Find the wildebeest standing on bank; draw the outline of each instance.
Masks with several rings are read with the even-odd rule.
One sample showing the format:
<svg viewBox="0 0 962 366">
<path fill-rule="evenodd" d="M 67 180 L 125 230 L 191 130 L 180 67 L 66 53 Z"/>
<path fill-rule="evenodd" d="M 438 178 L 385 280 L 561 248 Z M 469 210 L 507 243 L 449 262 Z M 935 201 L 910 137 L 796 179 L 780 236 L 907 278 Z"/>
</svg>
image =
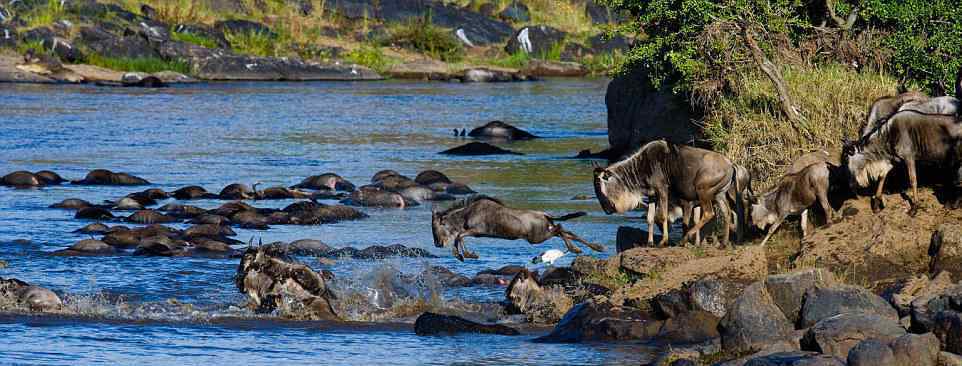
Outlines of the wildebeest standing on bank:
<svg viewBox="0 0 962 366">
<path fill-rule="evenodd" d="M 566 230 L 557 222 L 584 216 L 583 211 L 558 217 L 553 217 L 541 211 L 518 209 L 506 207 L 499 199 L 478 195 L 459 202 L 444 211 L 432 213 L 432 231 L 436 247 L 443 247 L 450 244 L 453 239 L 452 251 L 456 258 L 462 261 L 466 258 L 477 258 L 476 254 L 464 249 L 464 237 L 487 237 L 511 240 L 524 239 L 532 244 L 539 244 L 554 237 L 561 238 L 570 252 L 581 253 L 580 249 L 572 244 L 571 240 L 577 241 L 598 252 L 606 250 L 603 246 L 588 242 Z"/>
<path fill-rule="evenodd" d="M 724 156 L 712 151 L 658 140 L 648 143 L 630 156 L 605 168 L 596 168 L 594 176 L 594 185 L 597 197 L 606 214 L 623 213 L 637 207 L 645 196 L 655 200 L 661 218 L 668 218 L 669 200 L 698 202 L 704 214 L 683 236 L 682 243 L 686 242 L 716 215 L 716 209 L 726 224 L 722 244 L 728 245 L 728 233 L 732 231 L 731 213 L 726 195 L 734 180 L 735 170 L 730 160 Z M 668 221 L 662 220 L 663 239 L 659 245 L 667 245 Z"/>
<path fill-rule="evenodd" d="M 751 207 L 752 224 L 761 229 L 769 228 L 762 242 L 764 246 L 788 215 L 795 214 L 801 214 L 802 222 L 803 240 L 807 235 L 807 223 L 808 209 L 817 202 L 822 208 L 828 224 L 834 220 L 834 211 L 829 202 L 828 195 L 830 180 L 830 174 L 829 163 L 825 161 L 814 162 L 803 168 L 798 169 L 793 166 L 789 173 L 783 176 L 773 190 L 761 196 L 758 202 Z"/>
<path fill-rule="evenodd" d="M 917 177 L 917 163 L 935 164 L 942 167 L 958 168 L 959 139 L 962 134 L 962 126 L 956 116 L 942 116 L 925 114 L 913 111 L 903 111 L 895 114 L 868 134 L 855 142 L 846 142 L 843 151 L 843 164 L 848 170 L 855 184 L 862 188 L 867 188 L 872 181 L 877 182 L 876 190 L 872 201 L 872 209 L 876 212 L 883 208 L 882 195 L 886 178 L 897 163 L 904 163 L 907 171 L 912 194 L 910 198 L 910 215 L 917 211 L 918 186 Z M 951 184 L 959 178 L 953 175 Z"/>
</svg>

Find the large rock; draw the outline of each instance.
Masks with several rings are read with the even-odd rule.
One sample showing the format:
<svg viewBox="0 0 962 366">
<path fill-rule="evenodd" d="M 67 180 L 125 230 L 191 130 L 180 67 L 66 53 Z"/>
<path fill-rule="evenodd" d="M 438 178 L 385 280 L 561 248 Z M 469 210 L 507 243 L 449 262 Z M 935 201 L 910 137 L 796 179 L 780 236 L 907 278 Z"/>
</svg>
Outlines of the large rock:
<svg viewBox="0 0 962 366">
<path fill-rule="evenodd" d="M 932 332 L 937 336 L 941 343 L 943 350 L 958 354 L 962 354 L 962 313 L 951 310 L 945 310 L 936 314 L 933 318 Z"/>
<path fill-rule="evenodd" d="M 451 335 L 463 333 L 494 334 L 511 336 L 520 334 L 517 330 L 503 325 L 493 324 L 483 324 L 471 321 L 457 316 L 443 315 L 427 312 L 419 316 L 416 320 L 414 326 L 415 333 L 420 336 L 433 335 Z"/>
<path fill-rule="evenodd" d="M 568 312 L 548 335 L 535 339 L 535 342 L 556 343 L 576 343 L 584 341 L 646 340 L 657 336 L 663 325 L 662 321 L 653 320 L 642 311 L 633 308 L 617 306 L 604 302 L 590 300 L 575 306 Z"/>
<path fill-rule="evenodd" d="M 581 77 L 588 74 L 588 70 L 584 65 L 574 62 L 553 61 L 533 60 L 524 68 L 523 72 L 529 75 L 540 77 Z"/>
<path fill-rule="evenodd" d="M 524 23 L 530 21 L 530 15 L 529 8 L 521 2 L 517 1 L 513 1 L 504 8 L 498 15 L 501 18 L 505 20 L 520 23 Z"/>
<path fill-rule="evenodd" d="M 617 76 L 609 83 L 605 99 L 608 113 L 608 136 L 610 148 L 619 154 L 625 154 L 639 147 L 644 142 L 663 138 L 676 143 L 688 143 L 698 140 L 702 135 L 701 128 L 693 121 L 698 118 L 690 109 L 690 104 L 683 96 L 673 93 L 667 86 L 660 89 L 653 88 L 645 70 L 636 70 L 624 75 Z"/>
<path fill-rule="evenodd" d="M 309 63 L 295 59 L 233 55 L 195 59 L 193 67 L 197 77 L 206 80 L 242 80 L 265 81 L 301 81 L 324 80 L 378 80 L 383 79 L 377 73 L 365 67 L 358 65 L 345 65 Z"/>
<path fill-rule="evenodd" d="M 938 273 L 945 270 L 958 275 L 962 269 L 962 225 L 953 222 L 942 224 L 936 229 L 931 238 L 928 253 L 930 257 L 929 269 L 929 273 Z"/>
<path fill-rule="evenodd" d="M 783 313 L 792 324 L 797 324 L 799 321 L 803 302 L 806 292 L 813 289 L 817 286 L 822 287 L 835 285 L 836 283 L 834 276 L 831 272 L 824 269 L 811 269 L 789 273 L 770 276 L 766 278 L 765 285 L 775 304 L 781 309 Z"/>
<path fill-rule="evenodd" d="M 861 341 L 849 351 L 847 358 L 849 366 L 934 366 L 938 364 L 939 356 L 939 341 L 932 333 L 921 334 L 906 334 L 888 342 L 873 338 Z"/>
<path fill-rule="evenodd" d="M 270 247 L 249 248 L 244 254 L 239 264 L 235 278 L 235 283 L 239 291 L 249 296 L 251 303 L 258 311 L 267 312 L 278 311 L 282 316 L 301 319 L 318 319 L 337 320 L 338 318 L 330 302 L 335 297 L 327 287 L 325 278 L 306 265 L 295 263 L 283 254 Z"/>
<path fill-rule="evenodd" d="M 802 349 L 836 356 L 842 358 L 846 357 L 851 349 L 862 340 L 874 338 L 885 342 L 889 342 L 907 333 L 896 321 L 874 314 L 852 313 L 846 313 L 823 319 L 817 323 L 806 332 L 801 342 Z"/>
<path fill-rule="evenodd" d="M 276 38 L 277 34 L 272 31 L 267 25 L 253 21 L 238 19 L 228 20 L 218 21 L 214 23 L 214 29 L 225 34 L 232 34 L 236 35 L 243 34 L 258 34 L 270 37 L 271 38 Z"/>
<path fill-rule="evenodd" d="M 540 25 L 536 26 L 529 26 L 519 29 L 509 41 L 505 47 L 505 51 L 511 54 L 524 53 L 529 54 L 536 58 L 545 58 L 553 49 L 563 43 L 566 36 L 565 32 L 546 25 Z"/>
<path fill-rule="evenodd" d="M 92 51 L 102 56 L 114 58 L 156 58 L 160 56 L 151 46 L 145 38 L 136 35 L 128 36 L 118 36 L 111 33 L 102 28 L 92 26 L 80 28 L 80 42 Z"/>
<path fill-rule="evenodd" d="M 706 248 L 703 254 L 696 256 L 691 249 L 678 247 L 666 248 L 634 248 L 621 253 L 607 261 L 614 266 L 618 266 L 621 270 L 642 277 L 631 285 L 616 290 L 611 300 L 616 303 L 627 301 L 643 302 L 651 299 L 659 294 L 684 287 L 685 283 L 692 283 L 700 279 L 713 279 L 741 283 L 750 283 L 764 278 L 768 270 L 764 248 L 757 246 L 747 246 L 731 251 Z"/>
<path fill-rule="evenodd" d="M 889 287 L 884 291 L 883 296 L 898 312 L 900 317 L 910 316 L 913 308 L 920 309 L 926 306 L 930 300 L 940 295 L 953 286 L 951 275 L 946 272 L 941 272 L 932 279 L 925 275 L 919 275 L 902 279 L 896 282 L 893 286 Z"/>
<path fill-rule="evenodd" d="M 749 359 L 742 365 L 747 366 L 844 366 L 847 364 L 841 359 L 828 355 L 823 355 L 811 352 L 795 351 L 791 352 L 782 352 L 774 353 Z"/>
<path fill-rule="evenodd" d="M 807 328 L 826 318 L 845 313 L 863 313 L 875 315 L 898 323 L 899 317 L 897 311 L 883 299 L 863 288 L 852 286 L 837 286 L 828 288 L 818 287 L 810 288 L 805 294 L 805 299 L 800 314 L 798 324 L 800 329 Z"/>
<path fill-rule="evenodd" d="M 719 325 L 723 347 L 727 352 L 742 353 L 759 351 L 774 344 L 791 340 L 793 327 L 769 294 L 763 282 L 756 282 L 747 288 L 731 307 Z"/>
<path fill-rule="evenodd" d="M 392 78 L 401 79 L 430 80 L 450 80 L 454 75 L 446 63 L 434 60 L 427 59 L 403 63 L 399 63 L 391 66 L 385 73 Z"/>
</svg>

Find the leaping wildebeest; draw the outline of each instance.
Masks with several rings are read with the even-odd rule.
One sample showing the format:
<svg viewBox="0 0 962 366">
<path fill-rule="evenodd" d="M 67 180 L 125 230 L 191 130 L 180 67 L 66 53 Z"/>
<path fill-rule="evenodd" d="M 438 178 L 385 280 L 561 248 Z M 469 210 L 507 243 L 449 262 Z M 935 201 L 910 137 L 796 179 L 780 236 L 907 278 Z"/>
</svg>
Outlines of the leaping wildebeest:
<svg viewBox="0 0 962 366">
<path fill-rule="evenodd" d="M 628 158 L 612 164 L 606 168 L 596 168 L 594 174 L 594 186 L 598 200 L 606 214 L 623 213 L 640 206 L 645 196 L 654 201 L 659 211 L 657 215 L 661 218 L 663 237 L 659 245 L 667 245 L 670 202 L 697 202 L 704 214 L 684 234 L 681 243 L 686 243 L 705 225 L 716 216 L 716 210 L 724 221 L 726 230 L 722 240 L 723 245 L 728 245 L 728 233 L 732 232 L 732 216 L 726 195 L 734 181 L 736 173 L 733 164 L 727 157 L 712 151 L 658 140 L 646 144 Z"/>
<path fill-rule="evenodd" d="M 958 162 L 958 149 L 959 139 L 962 134 L 962 125 L 956 116 L 933 115 L 907 110 L 897 113 L 855 142 L 846 142 L 843 148 L 842 164 L 847 168 L 854 182 L 858 187 L 867 188 L 871 182 L 878 182 L 872 201 L 872 209 L 876 212 L 883 208 L 882 195 L 886 178 L 896 164 L 903 163 L 907 171 L 912 194 L 909 201 L 911 206 L 910 213 L 914 215 L 917 210 L 918 186 L 917 177 L 917 163 L 935 164 L 944 167 L 955 167 Z"/>
<path fill-rule="evenodd" d="M 598 252 L 602 252 L 606 249 L 598 244 L 588 242 L 563 228 L 559 222 L 583 216 L 585 212 L 576 212 L 559 217 L 555 217 L 541 211 L 511 208 L 506 206 L 499 200 L 488 196 L 477 195 L 456 203 L 446 210 L 432 213 L 432 229 L 435 246 L 440 248 L 449 245 L 453 239 L 452 251 L 455 257 L 462 262 L 466 258 L 478 258 L 477 254 L 471 252 L 464 247 L 464 237 L 487 237 L 511 240 L 524 239 L 532 244 L 540 244 L 554 237 L 561 238 L 570 252 L 582 253 L 581 249 L 571 243 L 572 240 L 579 242 Z"/>
</svg>

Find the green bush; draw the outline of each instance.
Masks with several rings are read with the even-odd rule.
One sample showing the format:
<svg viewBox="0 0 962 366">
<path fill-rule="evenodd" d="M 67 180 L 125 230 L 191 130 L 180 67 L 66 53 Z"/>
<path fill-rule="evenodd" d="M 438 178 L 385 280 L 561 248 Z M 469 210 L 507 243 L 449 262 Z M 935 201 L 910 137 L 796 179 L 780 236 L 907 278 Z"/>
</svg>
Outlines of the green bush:
<svg viewBox="0 0 962 366">
<path fill-rule="evenodd" d="M 367 67 L 380 73 L 384 71 L 390 65 L 390 61 L 383 53 L 380 48 L 374 46 L 362 45 L 362 46 L 349 52 L 345 57 L 346 61 Z"/>
<path fill-rule="evenodd" d="M 204 47 L 212 49 L 218 48 L 220 46 L 214 40 L 204 36 L 191 33 L 172 31 L 171 34 L 171 39 L 178 41 L 190 43 Z"/>
<path fill-rule="evenodd" d="M 37 7 L 25 17 L 28 28 L 31 28 L 48 25 L 53 23 L 60 19 L 66 14 L 63 5 L 60 0 L 48 0 L 47 3 Z"/>
<path fill-rule="evenodd" d="M 891 65 L 895 75 L 913 85 L 935 92 L 951 90 L 957 72 L 962 65 L 962 10 L 957 0 L 867 0 L 861 15 L 867 20 L 867 25 L 887 30 L 889 34 L 884 40 L 884 45 L 893 51 Z"/>
<path fill-rule="evenodd" d="M 412 19 L 405 23 L 395 26 L 391 32 L 390 43 L 424 53 L 434 58 L 447 62 L 457 62 L 463 59 L 464 49 L 460 42 L 451 33 L 432 24 L 429 17 Z"/>
<path fill-rule="evenodd" d="M 272 57 L 277 56 L 279 42 L 268 33 L 258 32 L 241 32 L 239 33 L 225 32 L 225 37 L 233 50 L 238 53 L 263 57 Z"/>
</svg>

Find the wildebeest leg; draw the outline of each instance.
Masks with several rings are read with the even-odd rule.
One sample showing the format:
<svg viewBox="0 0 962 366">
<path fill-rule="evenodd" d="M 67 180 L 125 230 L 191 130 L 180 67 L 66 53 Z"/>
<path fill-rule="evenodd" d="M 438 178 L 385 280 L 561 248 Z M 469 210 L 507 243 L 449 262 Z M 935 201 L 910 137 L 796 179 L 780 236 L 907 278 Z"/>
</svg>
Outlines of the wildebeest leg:
<svg viewBox="0 0 962 366">
<path fill-rule="evenodd" d="M 912 188 L 912 195 L 909 200 L 910 208 L 908 214 L 911 216 L 916 216 L 918 209 L 918 191 L 917 174 L 915 161 L 912 157 L 905 160 L 906 167 L 908 174 L 911 190 Z"/>
<path fill-rule="evenodd" d="M 605 252 L 605 247 L 599 244 L 592 243 L 585 240 L 579 237 L 573 233 L 563 229 L 562 234 L 563 236 L 575 241 L 579 242 L 587 246 L 591 249 L 598 252 Z"/>
<path fill-rule="evenodd" d="M 459 261 L 463 262 L 465 258 L 474 259 L 480 258 L 477 254 L 470 251 L 466 249 L 464 242 L 464 237 L 471 236 L 467 233 L 462 233 L 456 236 L 453 247 L 453 251 L 456 257 Z"/>
<path fill-rule="evenodd" d="M 887 177 L 887 173 L 882 176 L 879 180 L 875 195 L 872 199 L 871 204 L 872 212 L 877 213 L 884 208 L 884 202 L 882 196 L 884 188 L 884 184 Z"/>
<path fill-rule="evenodd" d="M 464 257 L 461 253 L 460 248 L 460 243 L 456 240 L 452 245 L 452 255 L 457 259 L 462 262 L 464 261 Z"/>
<path fill-rule="evenodd" d="M 826 227 L 831 226 L 835 219 L 835 212 L 828 199 L 827 192 L 827 188 L 825 189 L 819 189 L 818 194 L 817 192 L 819 203 L 822 207 L 826 222 Z"/>
<path fill-rule="evenodd" d="M 649 203 L 646 214 L 646 223 L 648 227 L 648 231 L 647 246 L 654 246 L 654 220 L 656 212 L 655 211 L 657 208 L 654 203 Z"/>
<path fill-rule="evenodd" d="M 700 220 L 697 220 L 694 226 L 686 232 L 682 239 L 681 244 L 685 244 L 699 231 L 715 216 L 713 201 L 713 197 L 704 197 L 700 195 L 699 200 L 703 211 L 703 215 Z M 726 230 L 728 229 L 726 225 Z M 726 237 L 727 239 L 727 232 Z"/>
<path fill-rule="evenodd" d="M 692 223 L 698 222 L 700 219 L 702 215 L 701 209 L 700 207 L 696 207 L 692 210 L 693 212 L 693 219 Z M 701 232 L 700 230 L 695 232 L 695 245 L 697 246 L 701 246 L 702 240 L 701 236 Z M 689 228 L 691 227 L 690 225 Z"/>
<path fill-rule="evenodd" d="M 807 209 L 803 210 L 800 216 L 801 216 L 801 220 L 802 238 L 804 241 L 804 238 L 808 236 L 809 220 L 809 211 L 810 210 Z"/>
<path fill-rule="evenodd" d="M 777 221 L 771 226 L 769 228 L 766 235 L 763 240 L 761 244 L 763 246 L 764 246 L 773 234 L 779 227 L 785 218 L 781 218 L 780 217 L 778 221 Z"/>
<path fill-rule="evenodd" d="M 566 232 L 560 224 L 554 224 L 551 233 L 554 236 L 556 236 L 562 239 L 568 251 L 573 253 L 580 254 L 584 252 L 576 246 L 572 244 L 569 238 L 566 234 Z"/>
<path fill-rule="evenodd" d="M 733 232 L 732 219 L 732 212 L 728 202 L 727 196 L 724 192 L 716 196 L 715 204 L 717 205 L 718 216 L 722 218 L 724 222 L 724 230 L 722 236 L 722 247 L 727 247 L 730 239 L 729 236 Z"/>
<path fill-rule="evenodd" d="M 658 246 L 660 247 L 667 246 L 669 237 L 669 207 L 668 197 L 667 193 L 658 193 L 658 203 L 660 206 L 660 210 L 662 217 L 662 223 L 661 228 L 662 234 L 662 238 L 659 242 Z"/>
</svg>

